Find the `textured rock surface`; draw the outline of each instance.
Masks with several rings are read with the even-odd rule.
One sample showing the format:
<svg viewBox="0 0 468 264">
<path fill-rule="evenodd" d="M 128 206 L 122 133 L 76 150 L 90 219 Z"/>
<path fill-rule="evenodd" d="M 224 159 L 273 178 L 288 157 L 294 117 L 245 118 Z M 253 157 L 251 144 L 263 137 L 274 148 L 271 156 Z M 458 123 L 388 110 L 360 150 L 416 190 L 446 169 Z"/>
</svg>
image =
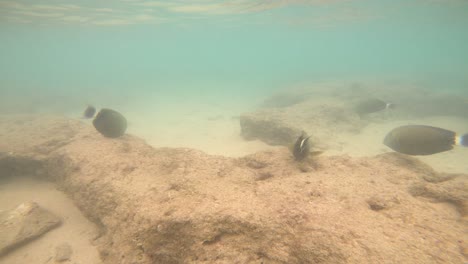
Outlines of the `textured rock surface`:
<svg viewBox="0 0 468 264">
<path fill-rule="evenodd" d="M 246 140 L 259 139 L 270 145 L 287 145 L 292 144 L 304 129 L 311 137 L 312 141 L 321 147 L 339 149 L 340 145 L 337 141 L 344 135 L 358 132 L 371 121 L 375 122 L 384 118 L 400 119 L 417 118 L 432 116 L 458 116 L 465 117 L 468 110 L 468 104 L 467 99 L 453 94 L 436 94 L 432 91 L 412 85 L 373 83 L 362 84 L 356 83 L 351 85 L 342 83 L 322 83 L 281 92 L 265 99 L 261 109 L 253 112 L 242 114 L 240 118 L 241 134 Z M 365 116 L 361 119 L 355 112 L 355 107 L 361 100 L 376 98 L 396 104 L 396 109 L 389 112 L 383 111 Z M 378 116 L 377 121 L 371 118 Z"/>
<path fill-rule="evenodd" d="M 43 209 L 33 202 L 26 202 L 19 205 L 14 209 L 7 211 L 0 211 L 0 256 L 40 236 L 54 228 L 60 225 L 61 221 L 58 217 Z"/>
<path fill-rule="evenodd" d="M 392 153 L 369 158 L 351 158 L 347 156 L 317 157 L 299 164 L 294 161 L 287 149 L 260 153 L 236 159 L 207 155 L 199 151 L 188 149 L 151 148 L 140 139 L 127 135 L 117 139 L 105 139 L 90 127 L 79 122 L 62 119 L 28 118 L 23 122 L 17 123 L 18 118 L 0 117 L 0 149 L 19 157 L 33 159 L 41 164 L 34 170 L 55 181 L 59 187 L 71 196 L 82 211 L 101 227 L 102 235 L 98 240 L 101 256 L 105 263 L 466 263 L 467 220 L 466 208 L 468 175 L 442 175 L 416 159 Z M 12 166 L 8 171 L 12 174 L 25 168 Z"/>
<path fill-rule="evenodd" d="M 303 130 L 311 137 L 311 143 L 319 147 L 330 147 L 330 145 L 336 144 L 336 135 L 344 133 L 353 133 L 359 131 L 363 124 L 358 115 L 348 109 L 343 103 L 333 99 L 329 99 L 327 103 L 318 103 L 312 100 L 305 101 L 291 106 L 271 109 L 265 109 L 250 113 L 240 115 L 241 134 L 246 140 L 259 139 L 271 145 L 292 145 Z"/>
<path fill-rule="evenodd" d="M 463 95 L 463 91 L 458 91 L 454 90 L 450 93 L 451 89 L 436 89 L 426 88 L 420 85 L 404 83 L 387 83 L 375 82 L 373 83 L 355 83 L 353 89 L 345 85 L 341 85 L 335 86 L 334 94 L 343 99 L 351 103 L 355 100 L 372 97 L 379 98 L 386 101 L 391 102 L 396 104 L 397 109 L 394 113 L 395 117 L 412 118 L 422 118 L 435 115 L 444 116 L 457 116 L 465 118 L 468 108 L 467 97 Z"/>
</svg>

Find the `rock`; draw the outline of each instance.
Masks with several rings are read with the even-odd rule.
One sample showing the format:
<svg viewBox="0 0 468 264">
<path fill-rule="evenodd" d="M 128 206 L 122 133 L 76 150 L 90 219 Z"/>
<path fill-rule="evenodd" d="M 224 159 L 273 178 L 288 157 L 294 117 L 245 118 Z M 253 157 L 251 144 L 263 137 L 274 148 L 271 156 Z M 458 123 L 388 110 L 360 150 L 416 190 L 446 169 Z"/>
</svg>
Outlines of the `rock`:
<svg viewBox="0 0 468 264">
<path fill-rule="evenodd" d="M 368 199 L 367 202 L 368 203 L 371 210 L 378 211 L 391 208 L 394 204 L 398 204 L 399 202 L 397 198 L 396 197 L 392 197 L 380 195 L 375 195 Z"/>
<path fill-rule="evenodd" d="M 285 145 L 292 144 L 301 133 L 300 127 L 297 127 L 284 121 L 279 117 L 271 117 L 269 112 L 263 111 L 251 113 L 240 115 L 241 136 L 247 140 L 252 140 L 259 139 L 271 145 Z"/>
<path fill-rule="evenodd" d="M 61 219 L 54 215 L 33 202 L 26 202 L 19 205 L 14 210 L 4 211 L 0 212 L 0 256 L 40 236 L 61 224 Z"/>
<path fill-rule="evenodd" d="M 317 103 L 313 101 L 305 101 L 286 108 L 261 109 L 255 112 L 242 114 L 240 118 L 241 134 L 247 140 L 259 139 L 271 145 L 281 145 L 288 146 L 294 143 L 303 130 L 311 136 L 310 141 L 311 146 L 324 147 L 331 144 L 336 144 L 336 136 L 341 133 L 354 132 L 359 131 L 363 125 L 358 115 L 345 107 L 342 103 L 331 101 L 324 104 Z"/>
<path fill-rule="evenodd" d="M 299 165 L 286 147 L 238 158 L 208 155 L 200 151 L 183 148 L 151 148 L 142 140 L 129 135 L 117 140 L 107 140 L 85 126 L 78 128 L 76 137 L 61 148 L 51 149 L 47 156 L 34 150 L 35 142 L 23 143 L 25 135 L 48 136 L 50 141 L 61 137 L 62 125 L 45 135 L 33 125 L 26 129 L 18 123 L 17 130 L 22 132 L 0 135 L 0 144 L 5 150 L 29 154 L 40 163 L 49 178 L 55 181 L 60 189 L 67 193 L 86 216 L 101 227 L 102 235 L 96 241 L 104 264 L 117 263 L 293 263 L 466 263 L 466 247 L 462 241 L 468 241 L 467 191 L 468 174 L 448 178 L 416 159 L 394 154 L 357 158 L 346 156 L 318 156 Z M 0 125 L 15 126 L 9 121 Z"/>
<path fill-rule="evenodd" d="M 357 133 L 370 122 L 375 122 L 384 118 L 396 120 L 400 119 L 404 120 L 432 116 L 458 116 L 465 117 L 468 110 L 467 98 L 454 94 L 438 94 L 431 90 L 413 85 L 398 83 L 377 83 L 369 82 L 360 84 L 332 83 L 320 83 L 297 89 L 291 89 L 279 92 L 266 99 L 257 111 L 242 114 L 240 118 L 241 134 L 247 140 L 259 139 L 270 145 L 290 145 L 304 131 L 311 136 L 311 142 L 330 149 L 340 150 L 340 146 L 335 141 L 348 133 Z M 355 109 L 362 102 L 372 98 L 395 104 L 395 108 L 390 111 L 380 111 L 366 115 L 360 118 Z"/>
<path fill-rule="evenodd" d="M 287 92 L 281 92 L 273 95 L 265 100 L 262 104 L 263 107 L 274 108 L 281 108 L 291 106 L 302 102 L 308 99 L 312 96 L 311 94 L 306 92 L 307 91 L 289 91 Z"/>
<path fill-rule="evenodd" d="M 451 178 L 452 179 L 437 183 L 431 182 L 420 182 L 416 183 L 409 188 L 409 193 L 416 197 L 424 197 L 432 199 L 436 202 L 446 202 L 454 205 L 457 209 L 462 217 L 468 217 L 468 182 L 465 175 Z"/>
<path fill-rule="evenodd" d="M 0 158 L 0 178 L 5 177 L 18 176 L 18 174 L 34 174 L 40 176 L 42 176 L 37 173 L 41 171 L 41 163 L 36 160 L 30 158 L 26 156 L 11 155 L 7 155 Z"/>
<path fill-rule="evenodd" d="M 392 112 L 392 116 L 399 119 L 418 118 L 432 116 L 457 116 L 465 118 L 468 111 L 468 105 L 466 96 L 460 96 L 460 93 L 455 90 L 452 93 L 440 90 L 413 84 L 399 82 L 391 83 L 389 82 L 370 81 L 362 83 L 349 85 L 345 83 L 338 83 L 329 88 L 329 94 L 334 94 L 336 97 L 355 105 L 360 100 L 372 98 L 378 98 L 387 102 L 396 104 L 396 108 Z M 314 85 L 308 89 L 313 89 L 318 85 Z"/>
<path fill-rule="evenodd" d="M 67 243 L 66 242 L 59 245 L 55 248 L 55 261 L 58 262 L 62 262 L 70 259 L 73 252 L 71 246 Z"/>
</svg>

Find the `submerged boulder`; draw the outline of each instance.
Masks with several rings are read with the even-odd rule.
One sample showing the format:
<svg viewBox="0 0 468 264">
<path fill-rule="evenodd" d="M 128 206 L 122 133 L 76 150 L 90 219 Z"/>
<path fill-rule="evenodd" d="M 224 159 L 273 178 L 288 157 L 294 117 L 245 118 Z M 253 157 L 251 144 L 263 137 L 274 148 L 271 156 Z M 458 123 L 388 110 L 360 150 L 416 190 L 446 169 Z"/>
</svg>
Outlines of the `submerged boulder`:
<svg viewBox="0 0 468 264">
<path fill-rule="evenodd" d="M 7 211 L 0 211 L 0 256 L 1 256 L 18 247 L 40 236 L 61 224 L 61 219 L 48 211 L 42 208 L 37 204 L 33 202 L 26 202 L 17 206 L 15 209 Z"/>
<path fill-rule="evenodd" d="M 363 127 L 363 123 L 357 114 L 350 110 L 342 103 L 335 100 L 331 100 L 325 103 L 312 101 L 305 101 L 288 107 L 280 108 L 261 109 L 257 111 L 243 114 L 240 116 L 241 136 L 247 140 L 259 139 L 270 145 L 281 145 L 288 146 L 293 144 L 302 131 L 311 136 L 311 144 L 321 148 L 338 147 L 336 137 L 345 133 L 355 133 Z"/>
</svg>

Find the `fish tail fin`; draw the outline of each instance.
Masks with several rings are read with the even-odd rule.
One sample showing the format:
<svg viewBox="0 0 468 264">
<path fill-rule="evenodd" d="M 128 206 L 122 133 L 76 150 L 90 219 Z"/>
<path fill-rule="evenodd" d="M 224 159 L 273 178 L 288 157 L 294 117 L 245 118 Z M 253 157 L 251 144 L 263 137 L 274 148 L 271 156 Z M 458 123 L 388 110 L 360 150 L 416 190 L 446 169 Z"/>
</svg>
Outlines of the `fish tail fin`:
<svg viewBox="0 0 468 264">
<path fill-rule="evenodd" d="M 468 134 L 463 134 L 465 135 L 461 135 L 459 138 L 459 145 L 466 147 L 468 147 Z"/>
<path fill-rule="evenodd" d="M 387 103 L 386 105 L 386 109 L 395 109 L 396 108 L 396 104 L 392 103 Z"/>
</svg>

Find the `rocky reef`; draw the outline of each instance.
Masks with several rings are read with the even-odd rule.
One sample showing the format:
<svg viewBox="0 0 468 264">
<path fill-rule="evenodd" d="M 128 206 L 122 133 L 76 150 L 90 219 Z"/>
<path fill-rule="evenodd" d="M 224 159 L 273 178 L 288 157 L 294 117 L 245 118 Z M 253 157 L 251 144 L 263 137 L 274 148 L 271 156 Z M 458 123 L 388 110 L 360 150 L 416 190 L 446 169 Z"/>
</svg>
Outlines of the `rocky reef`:
<svg viewBox="0 0 468 264">
<path fill-rule="evenodd" d="M 373 263 L 466 263 L 468 256 L 467 244 L 468 212 L 468 175 L 439 173 L 417 159 L 393 153 L 363 158 L 352 158 L 348 156 L 321 156 L 299 163 L 295 162 L 287 148 L 263 152 L 240 158 L 213 156 L 191 149 L 152 148 L 139 138 L 129 135 L 116 139 L 105 138 L 88 125 L 79 121 L 55 117 L 17 116 L 0 116 L 0 177 L 13 177 L 25 170 L 38 177 L 55 182 L 61 190 L 69 195 L 84 214 L 100 227 L 101 235 L 95 240 L 104 263 Z"/>
<path fill-rule="evenodd" d="M 257 110 L 240 115 L 241 134 L 247 140 L 258 139 L 270 145 L 287 145 L 293 143 L 303 130 L 311 136 L 311 142 L 315 142 L 318 147 L 329 149 L 340 149 L 340 145 L 337 140 L 353 134 L 359 133 L 363 128 L 371 122 L 380 122 L 386 119 L 399 120 L 419 119 L 434 116 L 449 116 L 466 118 L 468 110 L 468 98 L 455 93 L 437 93 L 433 90 L 411 84 L 371 82 L 350 84 L 339 82 L 335 83 L 320 83 L 279 92 L 265 99 Z M 354 107 L 363 100 L 376 98 L 394 104 L 394 109 L 371 114 L 364 116 L 359 116 Z"/>
</svg>

